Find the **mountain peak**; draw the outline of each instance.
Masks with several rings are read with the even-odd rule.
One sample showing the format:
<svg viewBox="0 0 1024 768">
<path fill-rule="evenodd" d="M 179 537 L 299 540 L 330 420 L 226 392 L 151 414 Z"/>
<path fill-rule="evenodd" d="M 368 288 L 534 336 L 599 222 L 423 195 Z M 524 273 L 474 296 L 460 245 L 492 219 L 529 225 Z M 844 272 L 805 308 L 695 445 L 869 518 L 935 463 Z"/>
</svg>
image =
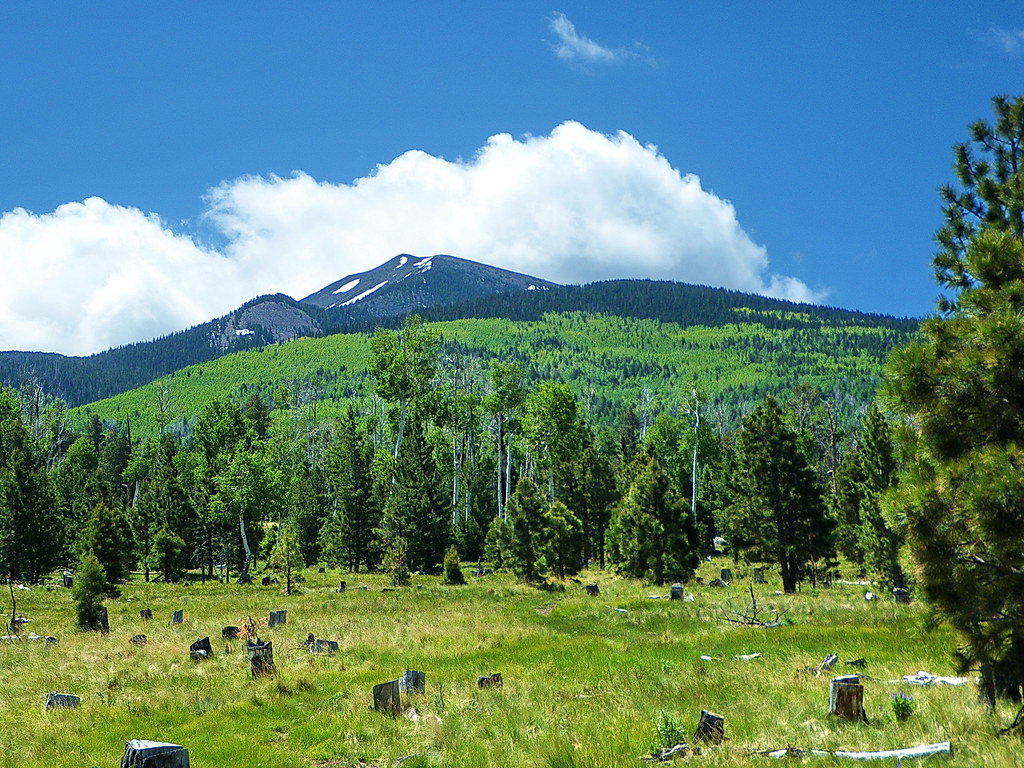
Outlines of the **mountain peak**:
<svg viewBox="0 0 1024 768">
<path fill-rule="evenodd" d="M 419 309 L 497 294 L 531 290 L 546 290 L 559 284 L 526 275 L 448 255 L 419 256 L 399 254 L 375 268 L 365 272 L 347 275 L 301 300 L 302 304 L 317 306 L 335 315 L 344 315 L 357 319 L 405 314 Z"/>
</svg>

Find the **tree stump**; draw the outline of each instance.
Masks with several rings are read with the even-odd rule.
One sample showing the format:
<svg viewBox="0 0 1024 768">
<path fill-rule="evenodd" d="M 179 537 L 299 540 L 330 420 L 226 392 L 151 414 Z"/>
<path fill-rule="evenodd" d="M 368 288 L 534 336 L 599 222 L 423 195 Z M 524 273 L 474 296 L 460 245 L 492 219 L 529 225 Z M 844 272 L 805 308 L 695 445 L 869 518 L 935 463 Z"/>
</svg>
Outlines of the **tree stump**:
<svg viewBox="0 0 1024 768">
<path fill-rule="evenodd" d="M 732 572 L 730 568 L 722 568 L 720 574 L 721 581 L 730 582 L 733 580 L 733 576 Z"/>
<path fill-rule="evenodd" d="M 339 582 L 338 593 L 343 593 L 345 592 L 347 587 L 347 583 L 344 579 Z"/>
<path fill-rule="evenodd" d="M 190 768 L 189 755 L 188 750 L 179 745 L 145 740 L 131 740 L 126 743 L 125 751 L 121 763 L 121 768 Z"/>
<path fill-rule="evenodd" d="M 105 636 L 109 634 L 109 624 L 108 611 L 106 606 L 101 606 L 99 610 L 100 633 Z"/>
<path fill-rule="evenodd" d="M 321 654 L 333 654 L 337 652 L 339 648 L 339 645 L 337 641 L 314 639 L 310 645 L 310 652 Z"/>
<path fill-rule="evenodd" d="M 268 641 L 262 644 L 257 637 L 256 643 L 247 642 L 247 648 L 250 664 L 252 677 L 256 678 L 275 674 L 275 670 L 272 647 L 272 642 Z"/>
<path fill-rule="evenodd" d="M 394 713 L 401 712 L 400 684 L 399 680 L 394 680 L 376 685 L 372 687 L 373 705 L 374 710 L 381 712 Z"/>
<path fill-rule="evenodd" d="M 268 627 L 274 627 L 278 625 L 286 625 L 287 611 L 285 610 L 279 610 L 269 612 Z"/>
<path fill-rule="evenodd" d="M 137 634 L 130 639 L 130 643 L 137 647 L 142 647 L 146 645 L 148 641 L 147 635 L 143 634 Z"/>
<path fill-rule="evenodd" d="M 171 625 L 183 623 L 183 610 L 175 610 L 172 615 Z"/>
<path fill-rule="evenodd" d="M 755 584 L 765 584 L 766 582 L 763 571 L 763 567 L 753 567 L 753 580 Z"/>
<path fill-rule="evenodd" d="M 140 610 L 140 618 L 144 620 L 152 620 L 152 610 L 149 608 Z"/>
<path fill-rule="evenodd" d="M 680 583 L 676 583 L 670 586 L 670 600 L 682 600 L 684 595 L 684 585 Z"/>
<path fill-rule="evenodd" d="M 503 682 L 501 672 L 488 675 L 478 676 L 477 681 L 478 688 L 503 688 Z"/>
<path fill-rule="evenodd" d="M 694 734 L 694 741 L 701 741 L 713 744 L 720 744 L 724 739 L 724 717 L 704 710 L 702 710 L 697 728 Z"/>
<path fill-rule="evenodd" d="M 212 656 L 212 648 L 209 636 L 199 639 L 190 646 L 190 658 L 194 661 L 198 661 Z"/>
<path fill-rule="evenodd" d="M 407 694 L 411 693 L 420 694 L 425 694 L 425 673 L 421 671 L 409 670 L 405 670 L 399 681 L 400 692 Z"/>
<path fill-rule="evenodd" d="M 318 569 L 318 573 L 321 574 L 326 574 L 326 569 L 325 567 L 321 567 Z"/>
<path fill-rule="evenodd" d="M 46 699 L 44 707 L 45 710 L 60 708 L 77 708 L 80 704 L 80 697 L 69 694 L 57 693 L 48 693 Z"/>
<path fill-rule="evenodd" d="M 239 635 L 239 626 L 226 626 L 222 628 L 222 639 L 229 640 L 237 639 Z"/>
<path fill-rule="evenodd" d="M 911 599 L 909 590 L 902 588 L 895 588 L 892 590 L 896 603 L 901 604 L 910 604 Z"/>
<path fill-rule="evenodd" d="M 863 705 L 863 686 L 860 682 L 860 675 L 849 675 L 833 678 L 830 682 L 829 705 L 829 713 L 841 719 L 852 720 L 859 720 L 868 723 Z"/>
<path fill-rule="evenodd" d="M 590 583 L 585 586 L 586 592 L 589 596 L 598 596 L 600 593 L 599 585 L 596 583 Z"/>
<path fill-rule="evenodd" d="M 838 661 L 838 657 L 837 654 L 828 654 L 815 669 L 815 674 L 820 676 L 822 672 L 831 671 L 835 666 Z"/>
</svg>

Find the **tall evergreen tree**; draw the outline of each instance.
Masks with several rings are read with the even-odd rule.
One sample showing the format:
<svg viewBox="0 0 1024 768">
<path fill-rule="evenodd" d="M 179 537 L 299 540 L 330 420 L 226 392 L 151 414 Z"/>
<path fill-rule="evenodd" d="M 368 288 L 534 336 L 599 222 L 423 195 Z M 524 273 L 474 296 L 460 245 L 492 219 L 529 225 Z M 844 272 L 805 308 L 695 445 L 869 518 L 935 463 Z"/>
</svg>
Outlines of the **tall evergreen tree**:
<svg viewBox="0 0 1024 768">
<path fill-rule="evenodd" d="M 60 531 L 55 500 L 43 462 L 23 418 L 17 397 L 12 391 L 0 387 L 0 567 L 6 578 L 30 580 L 37 579 L 57 565 L 61 554 L 59 546 Z"/>
<path fill-rule="evenodd" d="M 625 496 L 614 508 L 606 539 L 609 561 L 615 570 L 631 577 L 645 579 L 660 585 L 668 581 L 685 581 L 693 574 L 699 562 L 697 532 L 691 521 L 688 507 L 674 491 L 659 461 L 648 454 L 638 454 L 631 463 L 630 482 Z"/>
<path fill-rule="evenodd" d="M 915 457 L 904 466 L 899 489 L 892 497 L 891 516 L 905 520 L 908 539 L 918 561 L 920 581 L 929 600 L 963 637 L 962 668 L 980 670 L 982 695 L 991 707 L 1000 697 L 1020 702 L 1024 693 L 1024 428 L 1024 111 L 1024 97 L 994 99 L 995 123 L 980 121 L 970 126 L 971 141 L 955 148 L 958 188 L 944 187 L 944 222 L 938 233 L 939 250 L 933 261 L 937 281 L 950 293 L 939 303 L 940 314 L 922 322 L 922 339 L 894 355 L 887 376 L 889 395 L 914 427 L 904 436 Z M 1018 713 L 1017 724 L 1024 720 L 1024 708 Z"/>
<path fill-rule="evenodd" d="M 890 427 L 877 405 L 871 404 L 863 425 L 858 457 L 860 464 L 861 490 L 859 495 L 860 543 L 866 567 L 886 585 L 895 588 L 906 587 L 906 578 L 900 563 L 900 551 L 905 539 L 900 526 L 892 524 L 883 511 L 882 497 L 896 482 L 897 469 Z"/>
<path fill-rule="evenodd" d="M 797 584 L 813 571 L 814 564 L 830 557 L 834 552 L 831 519 L 826 516 L 821 494 L 813 473 L 799 447 L 797 435 L 785 425 L 783 412 L 774 398 L 768 396 L 744 421 L 738 433 L 738 474 L 735 480 L 740 494 L 730 510 L 730 542 L 735 551 L 749 559 L 777 562 L 780 566 L 784 592 L 795 592 Z"/>
<path fill-rule="evenodd" d="M 519 480 L 507 506 L 507 521 L 511 535 L 510 547 L 507 558 L 517 576 L 527 583 L 537 581 L 542 575 L 543 567 L 542 560 L 546 536 L 544 516 L 549 504 L 540 488 L 529 477 L 524 477 Z"/>
<path fill-rule="evenodd" d="M 386 508 L 383 524 L 386 542 L 402 537 L 407 546 L 407 564 L 410 570 L 439 573 L 445 552 L 451 543 L 451 521 L 450 498 L 447 494 L 432 451 L 426 440 L 423 426 L 415 420 L 408 424 L 396 470 L 394 487 Z"/>
<path fill-rule="evenodd" d="M 120 593 L 116 585 L 127 581 L 134 563 L 133 546 L 129 524 L 122 512 L 117 507 L 109 507 L 101 502 L 96 504 L 83 535 L 82 542 L 82 551 L 93 555 L 102 566 L 109 586 L 107 593 L 110 597 L 115 597 Z"/>
</svg>

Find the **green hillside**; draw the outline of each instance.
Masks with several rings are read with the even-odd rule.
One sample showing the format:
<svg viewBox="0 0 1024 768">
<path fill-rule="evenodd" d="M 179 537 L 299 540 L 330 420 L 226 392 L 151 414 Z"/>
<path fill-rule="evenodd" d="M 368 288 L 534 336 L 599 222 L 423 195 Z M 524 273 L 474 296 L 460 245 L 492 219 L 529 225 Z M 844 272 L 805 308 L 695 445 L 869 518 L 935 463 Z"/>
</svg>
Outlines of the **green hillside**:
<svg viewBox="0 0 1024 768">
<path fill-rule="evenodd" d="M 463 319 L 433 323 L 441 335 L 445 359 L 477 360 L 482 388 L 488 360 L 520 361 L 532 379 L 554 379 L 569 383 L 596 424 L 610 424 L 628 403 L 649 402 L 654 411 L 672 409 L 695 383 L 729 424 L 768 392 L 783 394 L 803 382 L 833 396 L 844 412 L 852 417 L 875 392 L 888 351 L 910 338 L 909 324 L 878 322 L 866 315 L 839 325 L 826 325 L 818 317 L 798 312 L 769 313 L 738 307 L 731 309 L 735 321 L 707 326 L 581 312 L 547 313 L 537 320 Z M 159 400 L 166 398 L 171 423 L 186 432 L 191 419 L 211 398 L 228 397 L 241 401 L 255 393 L 272 400 L 283 387 L 294 396 L 320 401 L 325 416 L 350 398 L 366 398 L 371 390 L 366 372 L 369 349 L 367 334 L 339 334 L 317 339 L 302 339 L 238 353 L 186 368 L 130 392 L 75 409 L 76 418 L 130 419 L 136 435 L 154 433 Z"/>
</svg>

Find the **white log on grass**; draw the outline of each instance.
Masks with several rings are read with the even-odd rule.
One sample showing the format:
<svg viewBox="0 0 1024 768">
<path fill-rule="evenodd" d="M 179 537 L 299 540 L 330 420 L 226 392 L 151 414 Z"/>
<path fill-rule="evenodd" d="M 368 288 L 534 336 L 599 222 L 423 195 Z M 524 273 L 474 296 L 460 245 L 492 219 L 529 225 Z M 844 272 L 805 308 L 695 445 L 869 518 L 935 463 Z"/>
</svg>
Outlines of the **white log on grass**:
<svg viewBox="0 0 1024 768">
<path fill-rule="evenodd" d="M 766 753 L 768 757 L 778 758 L 790 756 L 830 756 L 840 758 L 856 760 L 882 760 L 912 758 L 921 758 L 941 754 L 952 754 L 951 742 L 943 742 L 902 749 L 867 752 L 857 752 L 840 750 L 804 749 L 787 748 Z"/>
</svg>

